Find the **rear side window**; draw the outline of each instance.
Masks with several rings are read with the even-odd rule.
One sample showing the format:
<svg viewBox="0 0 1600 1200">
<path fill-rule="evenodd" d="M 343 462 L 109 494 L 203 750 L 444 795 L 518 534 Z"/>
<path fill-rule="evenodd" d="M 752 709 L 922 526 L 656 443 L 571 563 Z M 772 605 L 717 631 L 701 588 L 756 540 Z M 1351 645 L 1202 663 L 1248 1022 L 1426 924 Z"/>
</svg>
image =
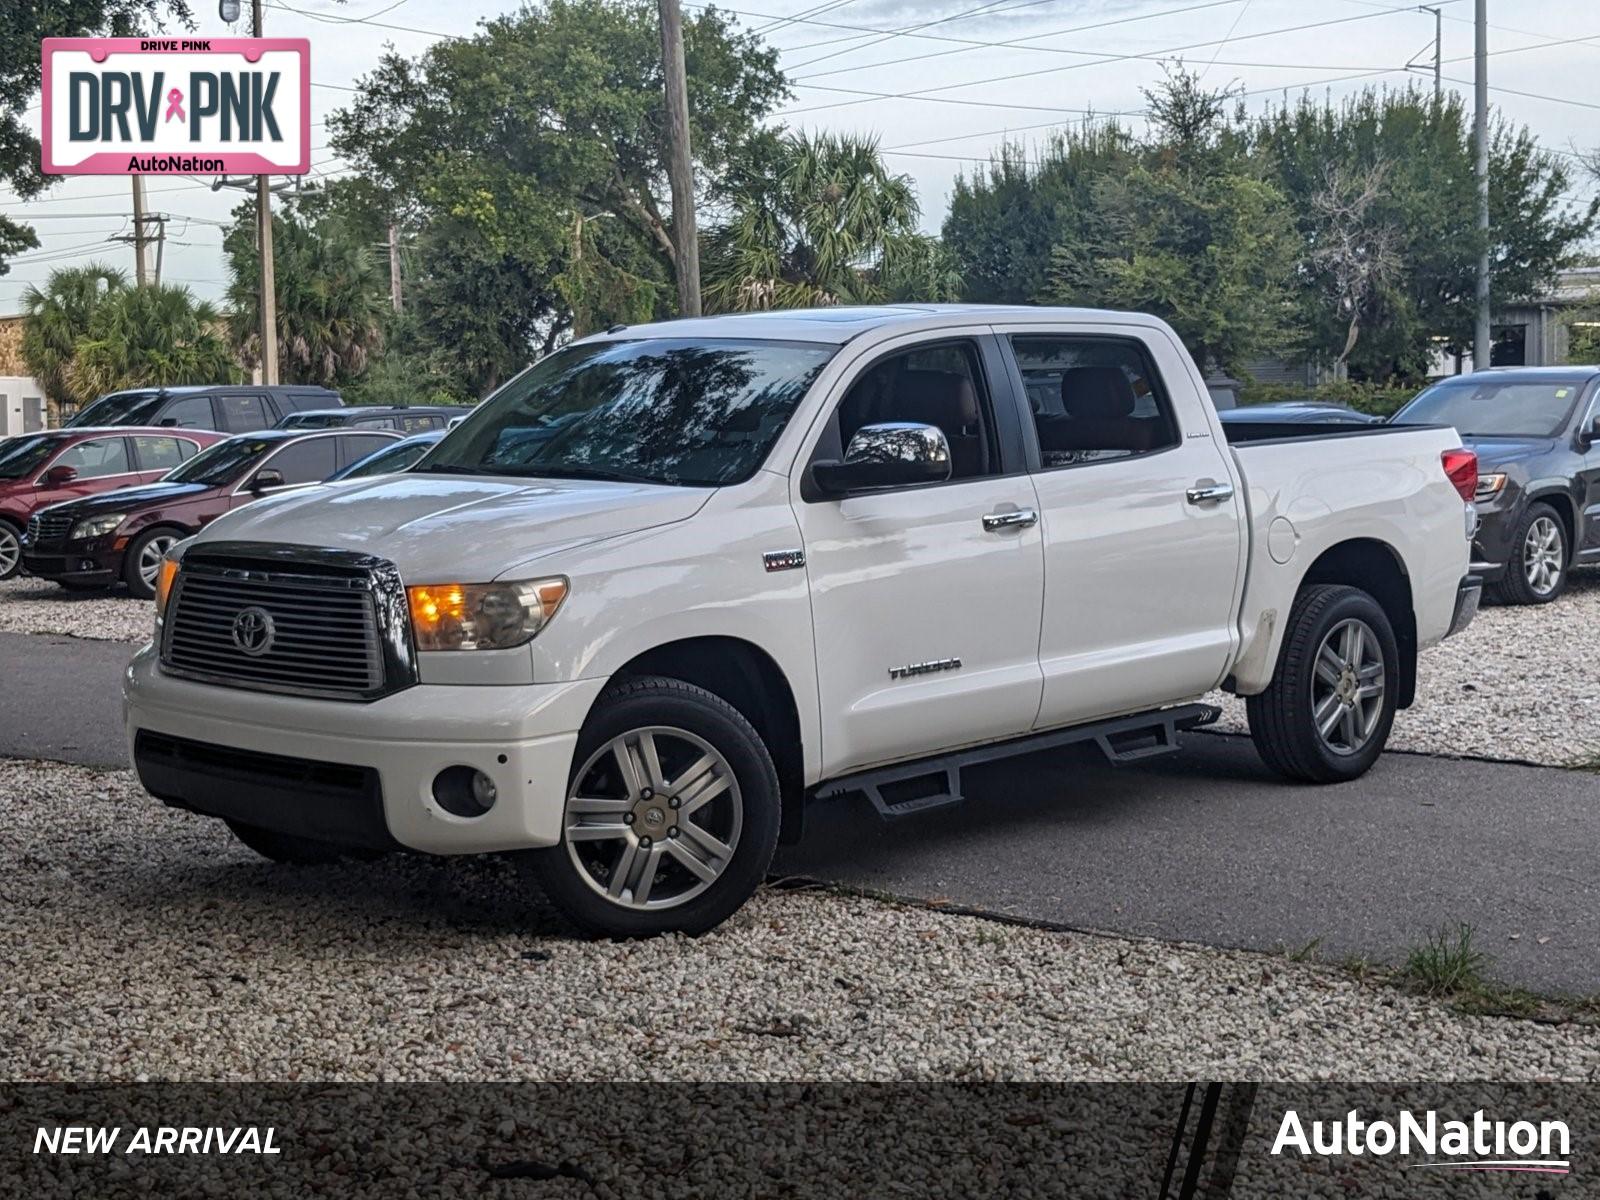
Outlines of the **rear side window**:
<svg viewBox="0 0 1600 1200">
<path fill-rule="evenodd" d="M 167 471 L 179 465 L 184 459 L 193 453 L 194 443 L 173 437 L 139 436 L 132 439 L 139 471 Z M 189 454 L 184 453 L 186 447 Z"/>
<path fill-rule="evenodd" d="M 442 416 L 429 414 L 414 416 L 407 415 L 401 417 L 401 426 L 407 434 L 412 434 L 440 429 L 444 426 L 445 420 Z"/>
<path fill-rule="evenodd" d="M 316 437 L 284 447 L 266 462 L 263 467 L 281 472 L 287 485 L 321 482 L 336 469 L 335 452 L 335 439 L 330 437 Z"/>
<path fill-rule="evenodd" d="M 256 395 L 226 395 L 219 398 L 224 427 L 227 431 L 235 433 L 252 432 L 266 428 L 273 423 L 261 397 Z"/>
<path fill-rule="evenodd" d="M 391 430 L 395 428 L 396 423 L 394 418 L 388 417 L 370 417 L 351 422 L 352 427 L 366 429 L 382 429 Z"/>
<path fill-rule="evenodd" d="M 181 428 L 216 430 L 217 425 L 213 412 L 211 399 L 206 396 L 191 396 L 174 400 L 161 411 L 160 424 Z"/>
<path fill-rule="evenodd" d="M 1121 459 L 1168 449 L 1178 444 L 1178 430 L 1164 386 L 1139 342 L 1125 338 L 1074 337 L 1017 335 L 1010 339 L 1037 431 L 1043 467 L 1048 468 Z"/>
<path fill-rule="evenodd" d="M 61 454 L 53 465 L 71 467 L 76 470 L 79 479 L 92 479 L 127 473 L 131 471 L 127 453 L 126 439 L 119 437 L 111 437 L 83 442 L 69 448 Z"/>
<path fill-rule="evenodd" d="M 341 465 L 349 465 L 386 446 L 395 444 L 395 439 L 368 434 L 353 434 L 336 439 L 340 445 L 341 455 Z"/>
</svg>

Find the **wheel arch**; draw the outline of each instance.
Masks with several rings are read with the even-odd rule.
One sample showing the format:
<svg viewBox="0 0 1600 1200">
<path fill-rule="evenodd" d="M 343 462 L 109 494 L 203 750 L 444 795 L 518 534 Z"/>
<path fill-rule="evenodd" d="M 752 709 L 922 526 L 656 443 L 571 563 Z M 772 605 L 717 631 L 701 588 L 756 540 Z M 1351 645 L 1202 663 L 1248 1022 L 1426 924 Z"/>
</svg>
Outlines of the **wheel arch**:
<svg viewBox="0 0 1600 1200">
<path fill-rule="evenodd" d="M 724 635 L 703 635 L 664 642 L 634 656 L 612 674 L 611 681 L 655 675 L 678 679 L 709 691 L 739 711 L 759 733 L 772 758 L 780 783 L 781 841 L 798 841 L 801 827 L 805 781 L 803 732 L 794 690 L 782 668 L 769 653 L 751 641 Z"/>
<path fill-rule="evenodd" d="M 1415 697 L 1418 639 L 1412 587 L 1402 556 L 1391 544 L 1375 538 L 1356 538 L 1340 542 L 1324 550 L 1312 563 L 1299 582 L 1297 594 L 1309 586 L 1321 584 L 1340 584 L 1354 587 L 1372 596 L 1384 611 L 1393 629 L 1400 658 L 1400 678 L 1397 693 L 1397 708 L 1410 707 Z"/>
<path fill-rule="evenodd" d="M 1544 504 L 1553 509 L 1562 523 L 1566 540 L 1566 558 L 1569 566 L 1573 560 L 1578 542 L 1577 520 L 1579 513 L 1570 493 L 1562 487 L 1553 485 L 1527 495 L 1527 505 Z"/>
</svg>

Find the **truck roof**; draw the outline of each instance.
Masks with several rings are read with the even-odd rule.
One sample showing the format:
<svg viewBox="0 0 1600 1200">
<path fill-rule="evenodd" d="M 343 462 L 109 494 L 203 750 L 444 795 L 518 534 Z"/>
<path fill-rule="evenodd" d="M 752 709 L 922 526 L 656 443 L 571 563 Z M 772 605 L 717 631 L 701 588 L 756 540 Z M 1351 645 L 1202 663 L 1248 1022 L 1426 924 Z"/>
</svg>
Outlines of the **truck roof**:
<svg viewBox="0 0 1600 1200">
<path fill-rule="evenodd" d="M 588 340 L 626 340 L 644 337 L 699 338 L 751 338 L 843 344 L 868 331 L 894 326 L 937 325 L 939 318 L 1009 318 L 1013 320 L 1105 321 L 1110 317 L 1122 323 L 1155 326 L 1162 323 L 1146 314 L 1082 308 L 973 304 L 894 304 L 877 306 L 845 306 L 733 313 L 614 327 Z"/>
</svg>

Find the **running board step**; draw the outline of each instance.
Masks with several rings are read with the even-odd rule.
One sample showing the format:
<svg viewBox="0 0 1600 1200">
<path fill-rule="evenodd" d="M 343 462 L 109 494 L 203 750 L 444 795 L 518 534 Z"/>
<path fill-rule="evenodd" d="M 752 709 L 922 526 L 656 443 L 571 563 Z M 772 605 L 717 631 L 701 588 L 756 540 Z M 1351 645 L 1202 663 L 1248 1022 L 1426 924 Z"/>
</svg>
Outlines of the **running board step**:
<svg viewBox="0 0 1600 1200">
<path fill-rule="evenodd" d="M 843 776 L 820 784 L 812 794 L 818 799 L 857 793 L 862 794 L 885 821 L 927 813 L 962 803 L 961 772 L 968 767 L 1084 743 L 1094 743 L 1110 762 L 1119 766 L 1179 751 L 1179 732 L 1216 722 L 1221 710 L 1211 705 L 1193 704 L 1062 729 Z"/>
</svg>

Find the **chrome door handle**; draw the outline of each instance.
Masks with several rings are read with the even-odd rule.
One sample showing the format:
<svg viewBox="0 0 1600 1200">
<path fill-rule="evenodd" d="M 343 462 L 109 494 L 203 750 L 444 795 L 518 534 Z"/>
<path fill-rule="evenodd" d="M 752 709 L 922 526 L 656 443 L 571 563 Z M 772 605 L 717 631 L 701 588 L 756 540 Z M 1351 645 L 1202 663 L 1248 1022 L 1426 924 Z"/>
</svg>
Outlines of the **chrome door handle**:
<svg viewBox="0 0 1600 1200">
<path fill-rule="evenodd" d="M 1019 509 L 1010 511 L 985 514 L 982 519 L 983 528 L 987 531 L 995 531 L 1007 528 L 1024 528 L 1037 524 L 1039 514 L 1033 509 Z"/>
<path fill-rule="evenodd" d="M 1204 484 L 1193 487 L 1186 491 L 1186 498 L 1188 503 L 1196 505 L 1223 501 L 1231 498 L 1234 494 L 1234 488 L 1229 482 Z"/>
</svg>

